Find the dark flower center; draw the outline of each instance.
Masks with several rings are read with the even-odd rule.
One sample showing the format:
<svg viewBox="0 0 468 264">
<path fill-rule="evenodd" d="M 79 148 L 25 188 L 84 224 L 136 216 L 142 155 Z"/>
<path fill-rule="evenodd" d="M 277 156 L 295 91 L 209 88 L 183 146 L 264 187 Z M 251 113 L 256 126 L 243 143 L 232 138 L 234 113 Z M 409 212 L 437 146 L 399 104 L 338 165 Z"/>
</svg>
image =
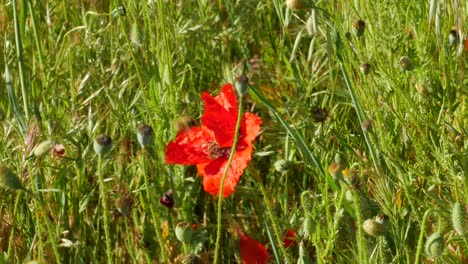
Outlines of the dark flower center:
<svg viewBox="0 0 468 264">
<path fill-rule="evenodd" d="M 219 158 L 223 156 L 229 156 L 231 149 L 230 147 L 221 147 L 218 143 L 214 142 L 211 142 L 208 148 L 209 155 L 211 159 L 215 159 Z"/>
</svg>

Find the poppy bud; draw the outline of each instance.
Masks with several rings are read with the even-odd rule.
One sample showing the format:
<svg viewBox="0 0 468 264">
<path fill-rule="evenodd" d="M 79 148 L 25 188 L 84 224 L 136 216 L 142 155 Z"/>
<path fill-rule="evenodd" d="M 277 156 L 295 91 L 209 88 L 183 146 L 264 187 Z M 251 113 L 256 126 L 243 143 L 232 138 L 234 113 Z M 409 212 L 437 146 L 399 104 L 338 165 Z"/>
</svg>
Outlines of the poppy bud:
<svg viewBox="0 0 468 264">
<path fill-rule="evenodd" d="M 448 37 L 449 41 L 449 45 L 452 46 L 456 44 L 458 40 L 458 34 L 456 30 L 457 29 L 452 28 L 450 32 L 449 33 Z"/>
<path fill-rule="evenodd" d="M 445 245 L 444 239 L 442 235 L 440 233 L 436 232 L 431 235 L 427 238 L 425 246 L 425 253 L 431 257 L 435 258 L 439 256 L 443 253 Z"/>
<path fill-rule="evenodd" d="M 363 226 L 363 230 L 368 234 L 375 237 L 381 236 L 386 234 L 388 230 L 389 226 L 389 217 L 383 214 L 380 214 L 375 217 L 375 219 L 368 219 L 364 221 Z"/>
<path fill-rule="evenodd" d="M 413 67 L 411 59 L 405 56 L 402 56 L 400 59 L 399 63 L 402 69 L 406 71 L 410 71 L 414 68 Z"/>
<path fill-rule="evenodd" d="M 99 134 L 95 139 L 93 145 L 95 151 L 99 156 L 103 156 L 108 153 L 111 149 L 112 147 L 112 139 L 108 136 L 104 134 Z"/>
<path fill-rule="evenodd" d="M 54 145 L 54 144 L 52 141 L 48 140 L 44 141 L 43 141 L 37 145 L 33 151 L 33 154 L 37 157 L 39 157 L 45 154 L 46 153 L 50 152 L 50 151 Z"/>
<path fill-rule="evenodd" d="M 293 165 L 293 162 L 287 160 L 281 159 L 279 160 L 277 160 L 274 164 L 275 170 L 280 173 L 285 172 L 290 169 Z"/>
<path fill-rule="evenodd" d="M 22 190 L 26 189 L 23 186 L 21 181 L 10 169 L 3 165 L 0 165 L 0 187 L 10 190 Z"/>
<path fill-rule="evenodd" d="M 139 143 L 143 148 L 151 144 L 153 140 L 153 137 L 154 133 L 152 127 L 148 126 L 149 125 L 141 124 L 137 129 L 137 138 Z"/>
<path fill-rule="evenodd" d="M 309 7 L 308 1 L 304 0 L 286 0 L 286 4 L 288 8 L 296 10 L 301 9 L 303 9 Z"/>
<path fill-rule="evenodd" d="M 457 203 L 454 204 L 452 211 L 452 222 L 454 229 L 458 234 L 458 235 L 463 236 L 467 233 L 468 227 L 468 218 L 466 210 L 464 206 L 457 202 Z"/>
<path fill-rule="evenodd" d="M 359 66 L 359 67 L 362 74 L 365 75 L 369 74 L 369 73 L 371 69 L 371 65 L 368 63 L 364 63 Z"/>
<path fill-rule="evenodd" d="M 241 96 L 245 95 L 248 89 L 248 84 L 249 80 L 246 76 L 242 75 L 236 79 L 235 88 L 240 97 Z"/>
<path fill-rule="evenodd" d="M 186 243 L 190 242 L 192 237 L 193 231 L 193 227 L 187 223 L 186 222 L 182 222 L 177 225 L 175 229 L 175 233 L 178 240 L 184 243 Z"/>
<path fill-rule="evenodd" d="M 363 20 L 359 19 L 355 21 L 354 20 L 352 27 L 353 25 L 353 28 L 354 32 L 357 37 L 361 37 L 364 33 L 366 24 Z"/>
</svg>

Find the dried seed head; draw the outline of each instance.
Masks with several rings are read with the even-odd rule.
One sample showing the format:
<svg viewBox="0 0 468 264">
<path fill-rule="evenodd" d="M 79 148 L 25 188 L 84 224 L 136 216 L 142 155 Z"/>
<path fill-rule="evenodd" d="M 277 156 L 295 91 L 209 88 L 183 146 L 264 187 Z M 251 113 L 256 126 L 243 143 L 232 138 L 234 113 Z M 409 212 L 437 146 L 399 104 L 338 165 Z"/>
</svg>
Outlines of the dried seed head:
<svg viewBox="0 0 468 264">
<path fill-rule="evenodd" d="M 337 162 L 333 162 L 328 166 L 328 170 L 329 174 L 334 178 L 332 179 L 338 180 L 342 180 L 343 178 L 342 171 L 343 169 L 341 164 Z"/>
<path fill-rule="evenodd" d="M 13 173 L 10 169 L 3 165 L 0 165 L 0 187 L 10 190 L 25 190 L 20 179 Z"/>
<path fill-rule="evenodd" d="M 274 164 L 275 170 L 280 173 L 287 171 L 295 164 L 293 162 L 288 160 L 280 159 L 281 160 L 277 160 Z"/>
<path fill-rule="evenodd" d="M 328 111 L 326 109 L 318 107 L 316 107 L 312 109 L 311 115 L 314 122 L 325 122 L 329 115 Z"/>
<path fill-rule="evenodd" d="M 37 157 L 39 157 L 49 152 L 50 152 L 54 145 L 54 144 L 52 141 L 48 140 L 44 141 L 43 141 L 36 146 L 33 151 L 33 154 Z"/>
<path fill-rule="evenodd" d="M 185 222 L 178 223 L 175 229 L 175 233 L 178 240 L 184 243 L 189 243 L 191 240 L 193 232 L 193 227 L 189 224 Z"/>
<path fill-rule="evenodd" d="M 95 151 L 99 156 L 103 156 L 108 153 L 111 149 L 112 147 L 112 139 L 108 136 L 104 134 L 99 134 L 95 139 L 93 145 Z"/>
<path fill-rule="evenodd" d="M 236 90 L 239 95 L 240 96 L 244 96 L 248 90 L 249 80 L 246 76 L 242 75 L 236 78 L 235 87 Z"/>
<path fill-rule="evenodd" d="M 368 63 L 364 63 L 359 66 L 361 67 L 359 67 L 362 74 L 365 75 L 369 74 L 369 73 L 371 69 L 371 65 Z"/>
<path fill-rule="evenodd" d="M 406 71 L 411 71 L 413 69 L 413 65 L 411 59 L 405 56 L 402 56 L 399 61 L 399 63 L 402 69 Z"/>
<path fill-rule="evenodd" d="M 151 144 L 153 140 L 154 132 L 151 126 L 150 126 L 143 124 L 137 128 L 137 138 L 139 143 L 143 148 Z"/>
<path fill-rule="evenodd" d="M 357 37 L 361 37 L 363 35 L 365 30 L 366 24 L 363 20 L 359 19 L 358 19 L 354 21 L 352 25 L 353 27 L 354 32 Z"/>
<path fill-rule="evenodd" d="M 468 216 L 466 210 L 464 206 L 457 202 L 457 203 L 454 204 L 452 211 L 452 222 L 454 229 L 457 233 L 457 234 L 461 236 L 465 236 L 467 234 L 468 226 Z"/>
<path fill-rule="evenodd" d="M 372 128 L 372 120 L 368 119 L 366 120 L 364 120 L 361 125 L 364 131 L 370 131 Z"/>
<path fill-rule="evenodd" d="M 295 10 L 303 9 L 309 7 L 311 7 L 310 6 L 307 0 L 286 0 L 286 4 L 288 8 Z"/>
<path fill-rule="evenodd" d="M 442 254 L 444 250 L 445 246 L 445 242 L 443 237 L 440 233 L 436 232 L 431 235 L 427 238 L 425 246 L 425 253 L 431 257 L 436 258 Z"/>
<path fill-rule="evenodd" d="M 455 45 L 458 41 L 459 40 L 458 33 L 456 29 L 457 28 L 452 28 L 449 33 L 448 37 L 449 41 L 449 45 L 451 46 Z"/>
</svg>

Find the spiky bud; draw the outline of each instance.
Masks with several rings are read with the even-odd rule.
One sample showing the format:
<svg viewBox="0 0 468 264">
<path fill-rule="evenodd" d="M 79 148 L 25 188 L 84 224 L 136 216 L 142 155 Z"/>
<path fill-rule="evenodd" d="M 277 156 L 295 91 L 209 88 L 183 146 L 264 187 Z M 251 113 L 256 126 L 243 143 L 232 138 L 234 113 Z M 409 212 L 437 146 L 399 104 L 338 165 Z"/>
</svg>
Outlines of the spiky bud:
<svg viewBox="0 0 468 264">
<path fill-rule="evenodd" d="M 458 202 L 454 204 L 452 211 L 452 222 L 454 230 L 456 231 L 458 235 L 463 236 L 467 235 L 468 225 L 468 218 L 467 214 L 466 209 L 463 205 Z"/>
<path fill-rule="evenodd" d="M 411 59 L 405 56 L 402 56 L 399 61 L 399 63 L 402 69 L 406 71 L 411 71 L 413 69 L 413 65 Z"/>
<path fill-rule="evenodd" d="M 444 250 L 445 246 L 444 238 L 443 237 L 440 233 L 436 232 L 431 235 L 427 238 L 425 246 L 425 253 L 431 257 L 436 258 L 442 254 Z"/>
<path fill-rule="evenodd" d="M 45 140 L 47 141 L 43 141 L 36 146 L 33 151 L 33 154 L 37 157 L 39 157 L 49 152 L 50 152 L 54 145 L 54 142 L 53 142 L 49 140 Z"/>
<path fill-rule="evenodd" d="M 363 226 L 363 230 L 368 234 L 375 237 L 381 236 L 386 234 L 389 228 L 389 217 L 383 214 L 379 214 L 373 219 L 368 219 L 364 221 Z"/>
<path fill-rule="evenodd" d="M 305 216 L 302 225 L 302 230 L 301 230 L 303 235 L 308 238 L 312 236 L 312 235 L 315 231 L 315 226 L 316 228 L 315 222 L 310 214 L 305 214 Z"/>
<path fill-rule="evenodd" d="M 21 181 L 10 169 L 3 165 L 0 165 L 0 187 L 10 190 L 22 190 L 26 189 L 23 186 Z"/>
<path fill-rule="evenodd" d="M 292 161 L 285 160 L 283 159 L 279 159 L 281 160 L 277 160 L 274 164 L 274 167 L 276 171 L 280 173 L 288 171 L 294 164 Z"/>
<path fill-rule="evenodd" d="M 99 134 L 95 139 L 93 145 L 95 151 L 99 156 L 103 156 L 108 153 L 111 149 L 112 147 L 112 139 L 108 136 L 104 134 Z"/>
<path fill-rule="evenodd" d="M 175 229 L 175 233 L 178 240 L 184 243 L 186 243 L 190 242 L 192 237 L 193 231 L 193 227 L 189 224 L 185 222 L 182 222 L 177 225 Z"/>
<path fill-rule="evenodd" d="M 141 47 L 142 45 L 142 39 L 140 27 L 137 23 L 134 23 L 132 26 L 131 32 L 130 33 L 130 37 L 131 43 L 137 47 Z"/>
<path fill-rule="evenodd" d="M 352 27 L 353 25 L 353 30 L 354 32 L 357 37 L 361 37 L 364 33 L 366 25 L 367 24 L 363 21 L 364 20 L 358 19 L 354 21 Z"/>
<path fill-rule="evenodd" d="M 139 143 L 143 148 L 151 144 L 153 140 L 154 131 L 153 131 L 152 127 L 144 124 L 141 124 L 137 129 L 137 139 Z"/>
</svg>

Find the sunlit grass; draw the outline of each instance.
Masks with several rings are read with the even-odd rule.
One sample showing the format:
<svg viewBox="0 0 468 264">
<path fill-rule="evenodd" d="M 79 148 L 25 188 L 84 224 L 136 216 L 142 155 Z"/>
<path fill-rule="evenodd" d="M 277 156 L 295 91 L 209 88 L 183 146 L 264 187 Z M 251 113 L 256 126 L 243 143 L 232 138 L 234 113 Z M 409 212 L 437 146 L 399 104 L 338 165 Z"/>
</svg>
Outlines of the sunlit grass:
<svg viewBox="0 0 468 264">
<path fill-rule="evenodd" d="M 468 243 L 459 228 L 468 228 L 466 214 L 460 216 L 465 225 L 453 227 L 453 208 L 467 208 L 468 161 L 467 54 L 465 47 L 468 7 L 466 2 L 433 0 L 427 3 L 390 1 L 316 1 L 314 9 L 289 10 L 284 1 L 126 1 L 124 13 L 118 1 L 17 1 L 4 1 L 0 7 L 1 50 L 0 113 L 0 165 L 8 167 L 28 191 L 5 188 L 6 177 L 0 175 L 1 190 L 0 263 L 27 263 L 33 260 L 45 263 L 192 263 L 196 257 L 203 263 L 213 263 L 216 239 L 218 199 L 205 192 L 195 168 L 165 164 L 165 148 L 178 132 L 176 120 L 189 115 L 197 125 L 204 108 L 199 96 L 203 90 L 216 95 L 224 83 L 232 82 L 241 74 L 248 76 L 252 87 L 244 101 L 244 109 L 263 118 L 262 131 L 254 143 L 254 155 L 233 195 L 223 200 L 219 263 L 241 263 L 237 227 L 266 246 L 272 263 L 308 261 L 327 263 L 462 263 L 467 261 Z M 101 157 L 94 152 L 93 141 L 100 134 L 107 134 L 113 141 L 112 151 Z M 64 144 L 65 156 L 52 152 L 34 156 L 36 146 L 47 140 Z M 151 144 L 142 148 L 137 139 L 137 129 L 142 123 L 152 127 L 154 134 Z M 297 243 L 283 250 L 278 237 L 288 230 L 295 231 Z M 188 224 L 194 228 L 190 241 L 180 241 L 175 234 L 175 228 Z M 172 192 L 175 203 L 172 208 L 165 207 L 159 200 Z"/>
</svg>

